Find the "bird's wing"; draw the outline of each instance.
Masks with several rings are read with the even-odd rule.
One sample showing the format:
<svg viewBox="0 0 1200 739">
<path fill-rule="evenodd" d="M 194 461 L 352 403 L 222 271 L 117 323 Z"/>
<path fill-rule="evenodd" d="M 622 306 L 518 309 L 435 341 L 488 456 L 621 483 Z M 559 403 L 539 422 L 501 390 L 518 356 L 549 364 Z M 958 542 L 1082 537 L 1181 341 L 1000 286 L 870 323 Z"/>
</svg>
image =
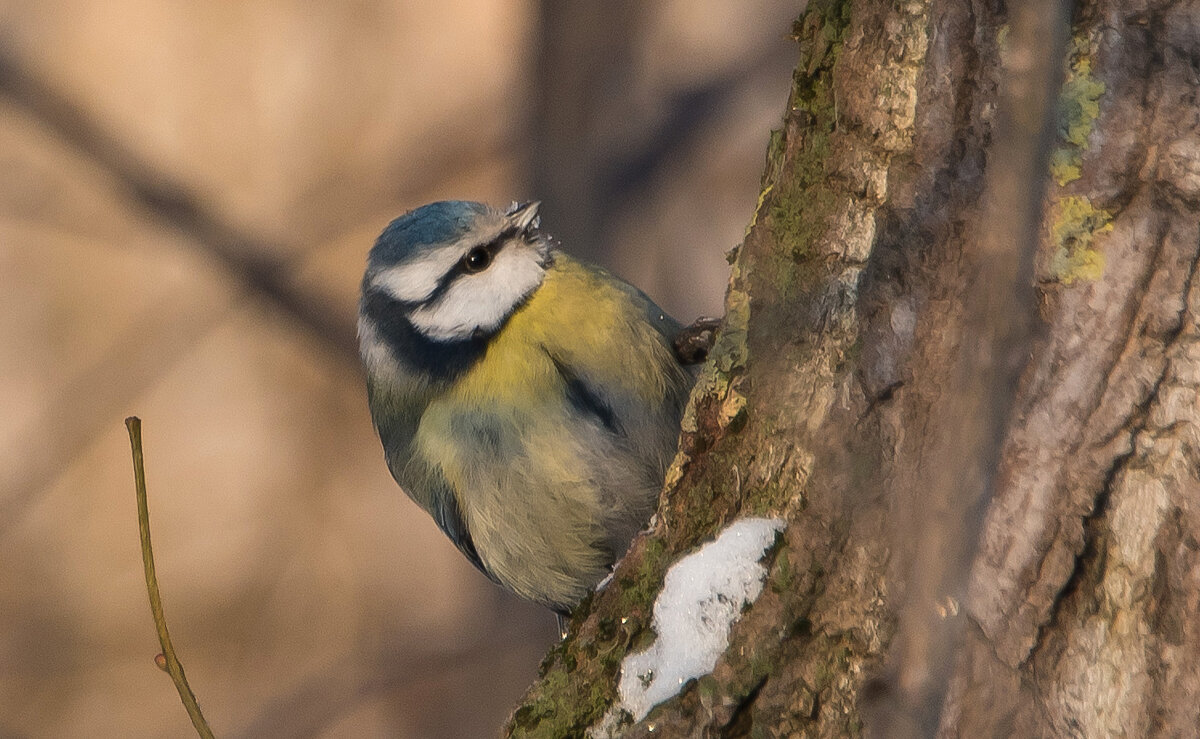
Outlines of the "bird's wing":
<svg viewBox="0 0 1200 739">
<path fill-rule="evenodd" d="M 439 527 L 477 569 L 494 581 L 495 577 L 484 565 L 479 555 L 467 525 L 462 515 L 454 495 L 447 486 L 441 494 L 435 494 L 432 499 L 433 504 L 430 513 Z"/>
</svg>

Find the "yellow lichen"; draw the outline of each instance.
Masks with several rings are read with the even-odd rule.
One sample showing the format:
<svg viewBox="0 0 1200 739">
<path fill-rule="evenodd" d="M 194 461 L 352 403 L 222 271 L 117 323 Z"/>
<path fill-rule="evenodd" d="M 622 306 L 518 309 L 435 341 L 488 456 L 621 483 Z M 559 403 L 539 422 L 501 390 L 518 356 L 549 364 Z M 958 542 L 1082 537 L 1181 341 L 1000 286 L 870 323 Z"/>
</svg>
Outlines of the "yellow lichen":
<svg viewBox="0 0 1200 739">
<path fill-rule="evenodd" d="M 1081 152 L 1075 149 L 1061 147 L 1051 152 L 1050 163 L 1050 172 L 1054 179 L 1061 187 L 1078 179 L 1082 176 L 1081 168 L 1082 160 Z"/>
<path fill-rule="evenodd" d="M 1088 198 L 1080 196 L 1068 196 L 1059 199 L 1055 204 L 1051 215 L 1050 238 L 1054 248 L 1050 269 L 1055 278 L 1064 285 L 1071 285 L 1077 280 L 1094 281 L 1102 278 L 1105 264 L 1104 254 L 1094 247 L 1095 236 L 1112 232 L 1112 212 L 1094 207 Z"/>
</svg>

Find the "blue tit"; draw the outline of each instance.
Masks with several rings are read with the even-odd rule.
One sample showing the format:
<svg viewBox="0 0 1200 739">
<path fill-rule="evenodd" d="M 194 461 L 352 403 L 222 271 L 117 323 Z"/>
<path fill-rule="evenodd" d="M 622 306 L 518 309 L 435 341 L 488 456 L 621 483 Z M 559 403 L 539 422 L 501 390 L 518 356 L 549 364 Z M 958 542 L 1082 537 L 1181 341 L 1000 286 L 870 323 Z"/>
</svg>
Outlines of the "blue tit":
<svg viewBox="0 0 1200 739">
<path fill-rule="evenodd" d="M 540 229 L 536 201 L 501 211 L 476 202 L 448 201 L 425 205 L 390 222 L 371 249 L 363 282 L 358 328 L 371 414 L 394 479 L 484 574 L 519 595 L 566 614 L 604 577 L 651 515 L 676 446 L 681 414 L 695 376 L 677 360 L 671 343 L 681 327 L 642 292 L 604 270 L 567 256 Z"/>
</svg>

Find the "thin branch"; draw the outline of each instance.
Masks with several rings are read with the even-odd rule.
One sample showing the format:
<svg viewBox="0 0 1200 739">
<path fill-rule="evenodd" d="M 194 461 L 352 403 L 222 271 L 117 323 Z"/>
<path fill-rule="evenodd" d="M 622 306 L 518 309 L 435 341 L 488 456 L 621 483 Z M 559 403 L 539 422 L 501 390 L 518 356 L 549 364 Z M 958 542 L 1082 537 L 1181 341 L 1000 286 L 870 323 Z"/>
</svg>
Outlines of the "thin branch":
<svg viewBox="0 0 1200 739">
<path fill-rule="evenodd" d="M 141 420 L 137 417 L 129 417 L 125 421 L 129 434 L 132 450 L 135 478 L 141 548 L 148 594 L 153 617 L 162 650 L 156 661 L 171 677 L 198 735 L 204 739 L 212 739 L 213 734 L 202 714 L 199 704 L 186 679 L 183 667 L 175 652 L 169 636 L 156 576 L 150 534 L 148 508 L 141 435 Z"/>
</svg>

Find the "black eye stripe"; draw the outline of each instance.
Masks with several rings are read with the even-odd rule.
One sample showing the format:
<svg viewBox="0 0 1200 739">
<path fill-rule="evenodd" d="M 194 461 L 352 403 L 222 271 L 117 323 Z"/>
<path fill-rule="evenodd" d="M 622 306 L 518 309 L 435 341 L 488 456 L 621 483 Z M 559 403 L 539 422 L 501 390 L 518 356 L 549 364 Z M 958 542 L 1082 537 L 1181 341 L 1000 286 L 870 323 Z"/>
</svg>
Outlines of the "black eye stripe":
<svg viewBox="0 0 1200 739">
<path fill-rule="evenodd" d="M 398 305 L 404 306 L 406 312 L 423 304 L 427 305 L 435 302 L 441 298 L 454 283 L 457 279 L 465 275 L 476 274 L 480 272 L 471 272 L 464 268 L 464 262 L 471 249 L 438 281 L 437 286 L 422 300 L 411 302 L 404 302 L 391 299 Z M 508 227 L 502 231 L 493 239 L 483 244 L 472 247 L 472 250 L 482 248 L 487 249 L 492 261 L 507 242 L 521 235 L 521 230 L 514 227 Z"/>
<path fill-rule="evenodd" d="M 476 274 L 485 270 L 494 260 L 497 253 L 511 240 L 520 234 L 521 230 L 514 226 L 510 226 L 501 231 L 497 236 L 488 242 L 471 248 L 456 265 L 456 269 L 447 274 L 439 288 L 436 292 L 442 292 L 444 288 L 461 274 Z M 473 266 L 470 262 L 473 255 L 477 255 L 481 250 L 487 254 L 486 263 L 481 267 Z"/>
</svg>

